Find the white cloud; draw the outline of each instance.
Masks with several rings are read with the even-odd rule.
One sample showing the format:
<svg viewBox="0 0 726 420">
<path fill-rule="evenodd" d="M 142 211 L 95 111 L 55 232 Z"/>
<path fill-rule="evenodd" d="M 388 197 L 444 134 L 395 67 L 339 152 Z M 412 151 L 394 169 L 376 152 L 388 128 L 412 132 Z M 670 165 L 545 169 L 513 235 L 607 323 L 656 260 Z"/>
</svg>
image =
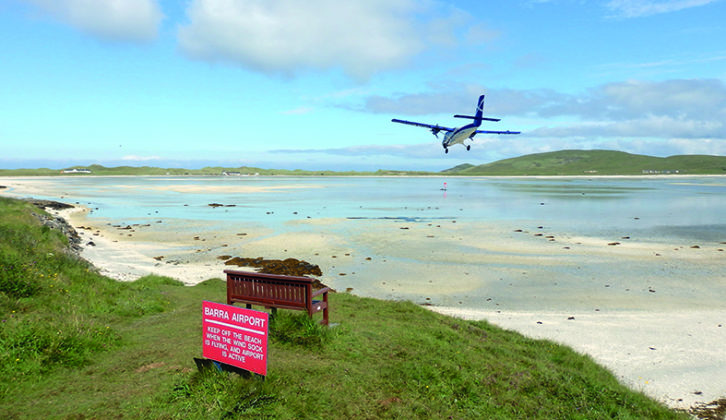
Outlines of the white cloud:
<svg viewBox="0 0 726 420">
<path fill-rule="evenodd" d="M 191 57 L 203 60 L 231 62 L 257 71 L 290 75 L 309 70 L 341 69 L 347 74 L 357 79 L 366 79 L 376 72 L 403 66 L 414 56 L 433 45 L 451 45 L 453 36 L 446 22 L 455 22 L 465 26 L 469 15 L 459 10 L 450 8 L 446 10 L 432 1 L 418 2 L 411 0 L 309 0 L 304 2 L 295 0 L 192 0 L 187 10 L 189 24 L 179 28 L 178 35 L 181 49 Z"/>
<path fill-rule="evenodd" d="M 157 35 L 158 27 L 163 16 L 156 0 L 24 0 L 35 5 L 50 16 L 91 35 L 107 39 L 122 41 L 143 42 L 153 40 Z"/>
<path fill-rule="evenodd" d="M 722 81 L 713 79 L 681 79 L 661 82 L 630 82 L 605 86 L 606 95 L 614 100 L 626 109 L 641 113 L 650 113 L 660 115 L 685 115 L 691 117 L 703 116 L 708 117 L 718 116 L 722 117 L 726 116 L 726 87 Z"/>
<path fill-rule="evenodd" d="M 609 9 L 614 12 L 617 17 L 631 18 L 648 16 L 657 14 L 673 12 L 689 8 L 701 6 L 718 1 L 716 0 L 612 0 L 605 6 Z"/>
<path fill-rule="evenodd" d="M 619 137 L 645 137 L 674 138 L 713 138 L 726 140 L 726 85 L 719 80 L 707 79 L 692 79 L 690 80 L 671 80 L 659 82 L 649 82 L 631 81 L 609 84 L 593 89 L 586 94 L 577 96 L 564 96 L 557 102 L 546 104 L 534 112 L 540 116 L 552 118 L 567 116 L 571 116 L 581 119 L 558 129 L 560 135 L 577 135 Z M 552 129 L 541 129 L 536 132 L 543 135 L 552 135 Z"/>
<path fill-rule="evenodd" d="M 665 145 L 680 154 L 700 154 L 709 155 L 726 156 L 726 142 L 716 139 L 700 139 L 696 140 L 690 139 L 683 139 L 677 138 L 666 141 Z"/>
<path fill-rule="evenodd" d="M 420 115 L 457 112 L 462 113 L 466 110 L 475 106 L 476 95 L 468 95 L 464 92 L 433 92 L 429 93 L 409 94 L 393 98 L 381 96 L 371 96 L 366 99 L 365 108 L 368 112 L 393 114 L 402 115 Z M 468 106 L 464 108 L 464 101 L 468 101 Z"/>
<path fill-rule="evenodd" d="M 679 138 L 692 139 L 715 138 L 726 139 L 726 127 L 721 121 L 713 121 L 693 120 L 682 118 L 673 118 L 665 116 L 652 116 L 639 119 L 614 122 L 610 121 L 575 123 L 553 127 L 541 127 L 528 132 L 528 135 L 539 137 L 576 137 L 601 138 L 605 137 L 630 138 L 637 137 L 660 138 Z"/>
<path fill-rule="evenodd" d="M 568 100 L 569 96 L 548 89 L 530 90 L 500 89 L 487 89 L 480 85 L 456 85 L 447 84 L 439 86 L 435 86 L 431 92 L 406 94 L 395 97 L 371 96 L 366 99 L 363 109 L 368 112 L 401 115 L 453 114 L 464 114 L 473 112 L 478 95 L 486 94 L 485 103 L 485 113 L 498 114 L 493 116 L 534 114 L 550 106 L 560 106 Z"/>
</svg>

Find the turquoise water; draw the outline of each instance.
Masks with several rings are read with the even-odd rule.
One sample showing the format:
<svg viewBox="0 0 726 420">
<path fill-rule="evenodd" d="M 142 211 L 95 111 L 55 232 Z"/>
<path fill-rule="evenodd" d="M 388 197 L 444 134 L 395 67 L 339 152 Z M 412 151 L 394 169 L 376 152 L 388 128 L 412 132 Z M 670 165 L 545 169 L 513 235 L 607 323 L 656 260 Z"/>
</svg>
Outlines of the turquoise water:
<svg viewBox="0 0 726 420">
<path fill-rule="evenodd" d="M 90 208 L 90 224 L 149 224 L 136 233 L 161 246 L 148 256 L 166 255 L 165 262 L 217 264 L 220 275 L 225 266 L 216 258 L 220 255 L 277 258 L 296 257 L 321 266 L 324 282 L 340 291 L 350 290 L 358 295 L 484 310 L 640 310 L 721 307 L 726 297 L 726 177 L 603 178 L 303 177 L 62 177 L 26 180 L 39 192 L 35 197 L 81 204 Z M 1 182 L 11 187 L 1 194 L 18 195 L 26 186 L 13 190 L 11 177 Z M 161 243 L 168 232 L 179 233 L 172 243 Z"/>
<path fill-rule="evenodd" d="M 706 241 L 726 241 L 726 179 L 717 177 L 669 178 L 467 178 L 445 177 L 418 178 L 284 177 L 61 177 L 44 180 L 51 184 L 44 198 L 57 199 L 80 203 L 93 209 L 91 217 L 110 219 L 120 223 L 147 223 L 160 218 L 213 221 L 238 224 L 254 223 L 282 230 L 289 221 L 311 218 L 390 219 L 413 221 L 457 220 L 490 222 L 534 224 L 572 235 L 606 237 L 623 234 L 636 235 L 642 240 L 676 239 Z M 226 207 L 210 207 L 209 203 L 220 203 Z"/>
</svg>

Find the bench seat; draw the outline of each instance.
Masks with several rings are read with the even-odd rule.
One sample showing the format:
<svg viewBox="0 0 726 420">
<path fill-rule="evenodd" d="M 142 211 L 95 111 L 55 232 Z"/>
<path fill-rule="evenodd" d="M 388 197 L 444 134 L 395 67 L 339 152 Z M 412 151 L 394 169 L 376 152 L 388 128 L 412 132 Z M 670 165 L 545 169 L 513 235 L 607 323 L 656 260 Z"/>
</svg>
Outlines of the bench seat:
<svg viewBox="0 0 726 420">
<path fill-rule="evenodd" d="M 328 293 L 331 289 L 327 287 L 313 292 L 313 279 L 305 277 L 287 276 L 232 270 L 223 271 L 227 276 L 227 303 L 231 305 L 235 303 L 245 304 L 249 308 L 253 305 L 258 305 L 266 308 L 281 309 L 301 310 L 306 311 L 311 318 L 314 313 L 323 311 L 323 319 L 321 323 L 325 325 L 329 324 L 328 313 L 329 308 L 328 299 Z M 322 295 L 322 299 L 312 299 Z"/>
</svg>

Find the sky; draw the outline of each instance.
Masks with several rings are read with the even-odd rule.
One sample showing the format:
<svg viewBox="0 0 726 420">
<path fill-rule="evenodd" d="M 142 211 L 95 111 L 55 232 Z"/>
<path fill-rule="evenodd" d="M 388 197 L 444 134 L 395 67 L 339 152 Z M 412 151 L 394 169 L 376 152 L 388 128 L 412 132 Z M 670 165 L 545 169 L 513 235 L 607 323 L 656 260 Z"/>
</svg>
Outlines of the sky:
<svg viewBox="0 0 726 420">
<path fill-rule="evenodd" d="M 482 164 L 527 154 L 569 149 L 607 149 L 662 157 L 681 154 L 726 155 L 726 0 L 515 0 L 509 1 L 361 0 L 0 0 L 0 168 L 60 168 L 89 164 L 196 168 L 215 166 L 321 170 L 443 170 L 463 163 Z M 453 127 L 467 123 L 453 114 L 472 114 L 480 94 L 486 94 L 485 116 L 501 118 L 501 122 L 485 122 L 481 129 L 522 131 L 520 135 L 477 135 L 470 151 L 458 145 L 445 154 L 439 140 L 424 128 L 391 123 L 396 118 Z"/>
</svg>

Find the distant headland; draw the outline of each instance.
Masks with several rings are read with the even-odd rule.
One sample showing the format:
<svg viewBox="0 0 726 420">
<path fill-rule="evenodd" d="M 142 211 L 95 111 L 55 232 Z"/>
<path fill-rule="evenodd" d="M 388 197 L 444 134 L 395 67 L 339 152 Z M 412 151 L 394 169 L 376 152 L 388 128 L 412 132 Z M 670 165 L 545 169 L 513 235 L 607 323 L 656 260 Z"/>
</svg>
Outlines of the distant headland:
<svg viewBox="0 0 726 420">
<path fill-rule="evenodd" d="M 0 176 L 54 176 L 58 175 L 85 176 L 235 176 L 243 177 L 248 176 L 433 176 L 437 175 L 456 176 L 575 176 L 622 175 L 626 176 L 649 175 L 726 175 L 726 156 L 698 155 L 678 155 L 664 158 L 609 150 L 563 150 L 551 152 L 531 154 L 480 165 L 466 164 L 456 166 L 439 172 L 425 171 L 383 170 L 373 171 L 351 171 L 267 169 L 252 167 L 205 167 L 200 169 L 164 168 L 146 166 L 136 167 L 131 166 L 105 167 L 100 165 L 80 166 L 58 169 L 39 168 L 35 169 L 0 169 Z"/>
</svg>

